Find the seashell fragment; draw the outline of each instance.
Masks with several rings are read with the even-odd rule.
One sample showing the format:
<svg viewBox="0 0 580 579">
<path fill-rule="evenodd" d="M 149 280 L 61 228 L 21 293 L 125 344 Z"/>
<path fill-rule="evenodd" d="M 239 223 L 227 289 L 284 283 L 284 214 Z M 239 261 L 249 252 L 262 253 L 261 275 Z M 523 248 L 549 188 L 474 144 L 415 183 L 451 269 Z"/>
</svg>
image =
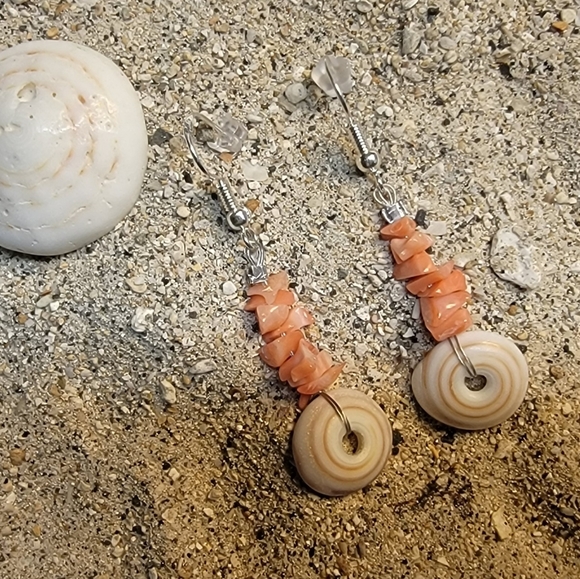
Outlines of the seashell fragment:
<svg viewBox="0 0 580 579">
<path fill-rule="evenodd" d="M 139 99 L 129 80 L 113 62 L 90 48 L 63 41 L 35 41 L 21 44 L 0 52 L 0 246 L 24 253 L 39 255 L 57 255 L 72 251 L 94 241 L 114 228 L 133 206 L 139 195 L 147 161 L 147 132 Z"/>
<path fill-rule="evenodd" d="M 322 396 L 315 398 L 304 410 L 295 427 L 292 442 L 293 455 L 297 469 L 301 477 L 308 486 L 320 494 L 330 496 L 342 496 L 361 489 L 372 482 L 382 470 L 391 452 L 392 444 L 392 431 L 386 416 L 377 403 L 360 391 L 349 389 L 336 389 L 329 393 L 340 406 L 349 421 L 358 443 L 354 453 L 348 452 L 343 443 L 346 432 L 345 425 L 331 404 Z"/>
<path fill-rule="evenodd" d="M 499 277 L 524 289 L 531 290 L 537 289 L 541 284 L 541 275 L 534 261 L 531 248 L 527 246 L 518 234 L 511 229 L 505 228 L 497 231 L 493 238 L 490 253 L 490 266 Z"/>
<path fill-rule="evenodd" d="M 147 308 L 138 307 L 135 312 L 132 318 L 131 322 L 131 326 L 134 331 L 138 333 L 142 333 L 146 332 L 150 325 L 150 323 L 154 313 L 154 310 Z"/>
<path fill-rule="evenodd" d="M 417 4 L 418 0 L 402 0 L 402 9 L 406 11 L 411 9 Z"/>
<path fill-rule="evenodd" d="M 460 362 L 449 340 L 441 342 L 431 350 L 415 369 L 412 376 L 412 390 L 419 404 L 427 413 L 440 422 L 459 429 L 474 430 L 489 428 L 503 422 L 515 412 L 523 401 L 527 389 L 528 379 L 528 367 L 524 356 L 514 343 L 497 333 L 481 331 L 463 332 L 456 336 L 464 351 L 473 364 L 478 374 L 486 379 L 485 385 L 479 390 L 470 389 L 465 381 L 469 376 L 466 369 Z"/>
</svg>

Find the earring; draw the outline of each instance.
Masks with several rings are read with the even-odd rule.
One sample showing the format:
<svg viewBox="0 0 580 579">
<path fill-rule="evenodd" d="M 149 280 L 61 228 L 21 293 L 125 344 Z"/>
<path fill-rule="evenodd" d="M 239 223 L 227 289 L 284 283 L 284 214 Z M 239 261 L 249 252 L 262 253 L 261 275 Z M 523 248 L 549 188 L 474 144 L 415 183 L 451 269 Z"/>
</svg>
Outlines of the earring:
<svg viewBox="0 0 580 579">
<path fill-rule="evenodd" d="M 450 262 L 437 267 L 426 250 L 434 244 L 432 238 L 417 229 L 417 223 L 411 218 L 404 202 L 399 200 L 396 190 L 384 181 L 379 172 L 380 160 L 378 154 L 370 148 L 359 125 L 353 119 L 344 95 L 352 89 L 350 64 L 345 58 L 325 57 L 313 69 L 312 79 L 328 96 L 337 97 L 347 116 L 349 128 L 358 152 L 356 165 L 374 184 L 373 198 L 381 207 L 380 213 L 386 224 L 380 231 L 380 238 L 388 241 L 394 262 L 393 278 L 406 282 L 407 291 L 419 298 L 421 315 L 425 326 L 438 343 L 415 368 L 412 375 L 412 390 L 420 406 L 435 419 L 452 427 L 469 430 L 483 429 L 497 425 L 511 416 L 523 401 L 528 385 L 528 368 L 524 356 L 513 342 L 494 332 L 480 331 L 466 332 L 473 324 L 466 305 L 469 296 L 465 275 Z"/>
<path fill-rule="evenodd" d="M 213 184 L 223 207 L 229 229 L 239 234 L 245 247 L 244 256 L 248 264 L 247 276 L 249 285 L 245 310 L 255 313 L 263 343 L 258 353 L 263 362 L 279 371 L 280 380 L 285 381 L 300 394 L 299 407 L 302 411 L 295 427 L 292 439 L 293 457 L 300 476 L 309 487 L 321 494 L 331 496 L 342 496 L 360 489 L 371 483 L 381 472 L 391 452 L 392 444 L 392 431 L 386 416 L 377 403 L 360 391 L 342 388 L 330 390 L 341 373 L 344 364 L 334 362 L 328 352 L 320 350 L 305 337 L 304 329 L 315 321 L 304 306 L 298 304 L 296 295 L 289 287 L 289 276 L 283 271 L 268 275 L 265 262 L 265 248 L 260 238 L 250 226 L 250 214 L 246 208 L 238 206 L 228 179 L 209 170 L 196 150 L 194 139 L 194 124 L 189 120 L 185 126 L 185 139 L 196 166 Z M 241 123 L 230 118 L 222 124 L 210 122 L 200 114 L 195 117 L 210 126 L 217 135 L 212 147 L 217 143 L 231 151 L 240 151 L 243 132 Z M 353 435 L 356 439 L 353 453 L 346 450 L 344 441 Z"/>
</svg>

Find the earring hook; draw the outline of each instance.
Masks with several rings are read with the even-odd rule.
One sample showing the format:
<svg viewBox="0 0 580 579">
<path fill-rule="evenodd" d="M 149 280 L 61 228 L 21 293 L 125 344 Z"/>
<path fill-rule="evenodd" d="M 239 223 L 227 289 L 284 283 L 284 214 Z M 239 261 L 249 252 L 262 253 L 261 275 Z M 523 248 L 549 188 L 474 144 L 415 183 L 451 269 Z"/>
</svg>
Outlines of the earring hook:
<svg viewBox="0 0 580 579">
<path fill-rule="evenodd" d="M 194 126 L 191 119 L 187 119 L 184 124 L 184 137 L 193 160 L 201 172 L 213 182 L 219 198 L 226 215 L 227 224 L 232 231 L 240 232 L 245 248 L 244 256 L 249 265 L 248 278 L 251 284 L 258 283 L 265 283 L 267 279 L 267 272 L 265 264 L 265 248 L 259 236 L 249 227 L 250 215 L 248 209 L 237 205 L 232 187 L 226 176 L 219 176 L 210 171 L 203 161 L 195 145 Z M 229 142 L 231 152 L 238 152 L 241 148 L 241 142 L 242 135 L 248 135 L 245 127 L 238 121 L 229 117 L 221 124 L 214 123 L 204 115 L 200 113 L 194 113 L 193 116 L 209 126 L 218 136 L 226 138 L 220 143 L 219 139 L 214 143 L 215 147 L 223 148 Z M 231 130 L 225 131 L 224 126 Z"/>
<path fill-rule="evenodd" d="M 382 208 L 383 217 L 390 222 L 406 213 L 403 203 L 397 200 L 397 192 L 393 187 L 385 182 L 378 173 L 378 168 L 380 164 L 380 158 L 376 150 L 371 150 L 361 128 L 355 120 L 352 115 L 344 94 L 336 80 L 332 70 L 332 64 L 329 57 L 324 57 L 323 61 L 327 77 L 339 101 L 347 116 L 349 129 L 359 153 L 356 159 L 356 164 L 360 171 L 371 176 L 375 186 L 373 193 L 373 198 Z M 344 66 L 348 67 L 348 60 Z"/>
<path fill-rule="evenodd" d="M 194 141 L 193 132 L 194 134 L 194 127 L 191 119 L 187 119 L 184 124 L 184 137 L 190 153 L 194 161 L 202 173 L 206 175 L 209 178 L 213 180 L 217 178 L 213 173 L 208 170 L 204 163 L 195 146 Z M 197 113 L 192 116 L 197 117 Z"/>
<path fill-rule="evenodd" d="M 214 184 L 217 190 L 218 195 L 226 214 L 226 220 L 229 226 L 232 231 L 239 231 L 247 225 L 249 220 L 248 210 L 237 205 L 232 187 L 228 180 L 225 176 L 219 176 L 209 170 L 203 161 L 195 145 L 194 130 L 193 122 L 188 118 L 184 124 L 184 137 L 191 155 L 195 163 L 202 173 L 208 177 Z M 198 119 L 205 123 L 219 136 L 227 135 L 220 126 L 214 123 L 204 115 L 200 113 L 193 113 L 193 117 Z M 237 125 L 242 126 L 240 122 L 232 119 Z M 236 140 L 233 144 L 240 145 Z"/>
<path fill-rule="evenodd" d="M 351 123 L 353 122 L 348 104 L 342 91 L 336 82 L 331 70 L 329 57 L 324 57 L 324 63 L 326 72 L 339 101 L 341 104 Z"/>
</svg>

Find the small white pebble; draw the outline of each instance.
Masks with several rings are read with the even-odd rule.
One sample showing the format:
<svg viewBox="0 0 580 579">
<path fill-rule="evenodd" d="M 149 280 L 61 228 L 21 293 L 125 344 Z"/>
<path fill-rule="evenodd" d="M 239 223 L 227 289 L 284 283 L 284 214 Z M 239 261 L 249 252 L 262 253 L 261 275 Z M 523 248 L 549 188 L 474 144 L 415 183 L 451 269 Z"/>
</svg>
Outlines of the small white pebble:
<svg viewBox="0 0 580 579">
<path fill-rule="evenodd" d="M 161 391 L 163 399 L 169 404 L 175 404 L 177 401 L 176 390 L 173 384 L 167 380 L 162 380 L 161 385 Z"/>
<path fill-rule="evenodd" d="M 154 312 L 152 309 L 140 307 L 137 308 L 131 320 L 131 327 L 134 331 L 138 333 L 142 333 L 146 332 L 149 326 Z"/>
<path fill-rule="evenodd" d="M 457 48 L 457 42 L 453 39 L 449 37 L 445 36 L 443 36 L 439 41 L 439 46 L 444 50 L 452 50 Z"/>
<path fill-rule="evenodd" d="M 367 71 L 363 76 L 361 80 L 361 85 L 367 87 L 372 83 L 372 79 L 373 79 L 372 75 Z"/>
<path fill-rule="evenodd" d="M 368 349 L 368 347 L 364 344 L 360 343 L 355 345 L 355 353 L 358 358 L 362 358 L 367 353 Z"/>
<path fill-rule="evenodd" d="M 213 359 L 200 359 L 193 364 L 189 371 L 193 375 L 199 375 L 209 373 L 215 371 L 217 368 L 217 366 Z"/>
<path fill-rule="evenodd" d="M 42 309 L 46 307 L 50 304 L 52 300 L 52 296 L 49 294 L 47 294 L 43 296 L 36 302 L 36 307 L 40 309 Z"/>
<path fill-rule="evenodd" d="M 576 18 L 576 13 L 574 9 L 570 8 L 566 8 L 562 10 L 561 10 L 560 14 L 561 20 L 569 24 L 575 22 Z"/>
<path fill-rule="evenodd" d="M 366 322 L 370 321 L 370 310 L 369 306 L 364 306 L 355 311 L 356 314 L 359 319 Z"/>
<path fill-rule="evenodd" d="M 287 87 L 285 91 L 285 95 L 288 101 L 293 104 L 297 104 L 306 99 L 308 95 L 308 92 L 305 86 L 301 83 L 293 83 Z"/>
<path fill-rule="evenodd" d="M 383 282 L 381 280 L 378 276 L 373 274 L 369 274 L 369 279 L 373 286 L 379 288 L 377 287 L 381 287 Z"/>
<path fill-rule="evenodd" d="M 190 209 L 186 206 L 179 206 L 176 211 L 177 215 L 182 218 L 184 219 L 188 217 L 191 213 Z"/>
<path fill-rule="evenodd" d="M 248 161 L 242 161 L 241 165 L 244 176 L 248 181 L 259 181 L 259 182 L 268 180 L 269 176 L 268 168 L 257 164 L 254 164 Z"/>
<path fill-rule="evenodd" d="M 261 116 L 257 114 L 251 113 L 249 113 L 246 118 L 248 122 L 248 123 L 255 124 L 259 124 L 263 122 L 264 120 L 265 119 Z"/>
<path fill-rule="evenodd" d="M 222 291 L 224 295 L 229 296 L 236 294 L 237 290 L 237 289 L 234 283 L 230 281 L 226 281 L 223 285 L 222 287 Z"/>
<path fill-rule="evenodd" d="M 428 228 L 424 231 L 428 234 L 436 236 L 443 236 L 447 234 L 447 226 L 445 221 L 431 221 Z"/>
<path fill-rule="evenodd" d="M 420 318 L 421 314 L 420 309 L 420 301 L 417 299 L 414 304 L 412 312 L 411 317 L 416 320 Z"/>
<path fill-rule="evenodd" d="M 181 477 L 181 475 L 178 470 L 172 467 L 168 472 L 168 475 L 171 480 L 175 482 L 176 481 Z"/>
<path fill-rule="evenodd" d="M 390 106 L 386 105 L 382 105 L 376 108 L 376 110 L 377 114 L 382 115 L 389 117 L 393 117 L 394 113 L 393 109 Z"/>
<path fill-rule="evenodd" d="M 366 0 L 361 0 L 357 3 L 356 7 L 359 12 L 363 14 L 369 13 L 372 9 L 372 4 Z"/>
<path fill-rule="evenodd" d="M 147 290 L 147 286 L 145 280 L 142 276 L 136 276 L 126 279 L 125 281 L 132 291 L 139 294 L 145 293 Z"/>
<path fill-rule="evenodd" d="M 561 191 L 555 196 L 554 201 L 558 204 L 569 204 L 570 202 L 570 198 L 566 192 L 565 191 Z"/>
</svg>

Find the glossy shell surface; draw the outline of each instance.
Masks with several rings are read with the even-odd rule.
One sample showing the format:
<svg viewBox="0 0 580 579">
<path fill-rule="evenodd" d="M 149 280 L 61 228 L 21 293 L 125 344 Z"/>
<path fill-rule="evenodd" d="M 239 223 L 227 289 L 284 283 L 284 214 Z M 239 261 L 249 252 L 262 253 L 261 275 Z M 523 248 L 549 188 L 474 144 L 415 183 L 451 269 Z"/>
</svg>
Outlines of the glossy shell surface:
<svg viewBox="0 0 580 579">
<path fill-rule="evenodd" d="M 328 496 L 343 496 L 361 489 L 371 483 L 383 469 L 392 449 L 392 430 L 386 415 L 375 401 L 360 391 L 348 389 L 336 389 L 328 392 L 340 406 L 350 422 L 351 427 L 357 438 L 358 445 L 354 453 L 349 453 L 343 441 L 347 431 L 344 423 L 330 403 L 320 395 L 306 407 L 298 421 L 293 433 L 292 446 L 295 463 L 299 473 L 305 483 L 316 492 Z"/>
<path fill-rule="evenodd" d="M 15 251 L 38 255 L 58 255 L 77 249 L 99 238 L 114 228 L 131 209 L 139 196 L 147 161 L 147 135 L 140 101 L 129 80 L 111 60 L 87 47 L 64 41 L 37 41 L 21 44 L 0 52 L 0 246 Z"/>
<path fill-rule="evenodd" d="M 514 414 L 524 399 L 528 383 L 528 367 L 524 356 L 513 342 L 496 333 L 481 331 L 459 333 L 457 338 L 466 354 L 471 360 L 478 374 L 486 379 L 485 386 L 479 390 L 470 389 L 465 381 L 469 374 L 457 357 L 449 340 L 440 343 L 433 348 L 414 370 L 412 377 L 412 390 L 419 404 L 426 412 L 440 422 L 453 427 L 466 430 L 484 429 L 500 424 Z"/>
</svg>

